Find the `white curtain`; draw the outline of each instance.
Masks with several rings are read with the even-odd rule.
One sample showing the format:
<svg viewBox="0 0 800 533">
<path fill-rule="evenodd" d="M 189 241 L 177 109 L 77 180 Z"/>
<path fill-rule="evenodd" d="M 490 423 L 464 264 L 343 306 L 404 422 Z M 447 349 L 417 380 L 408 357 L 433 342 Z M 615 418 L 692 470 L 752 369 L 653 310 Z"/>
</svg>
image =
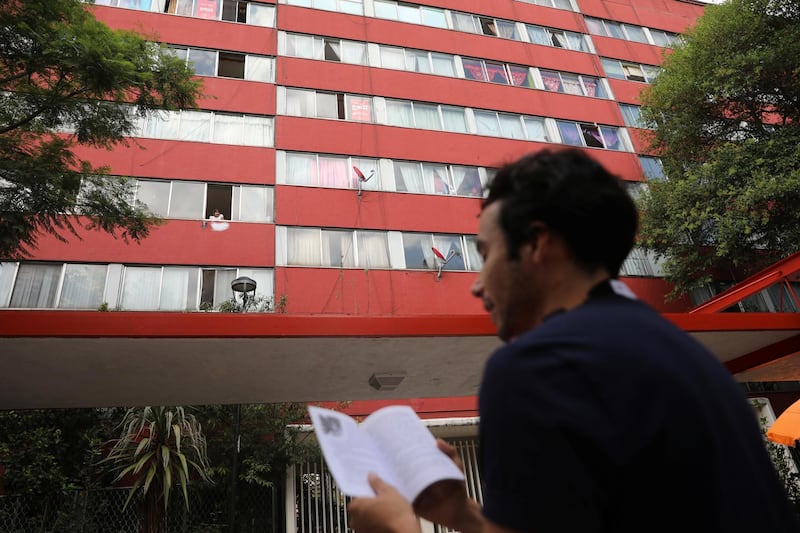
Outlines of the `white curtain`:
<svg viewBox="0 0 800 533">
<path fill-rule="evenodd" d="M 466 133 L 467 131 L 465 112 L 463 108 L 442 106 L 441 109 L 444 126 L 444 130 L 446 131 L 458 133 Z"/>
<path fill-rule="evenodd" d="M 386 102 L 387 120 L 389 125 L 408 127 L 413 127 L 412 106 L 410 102 L 397 100 L 391 100 L 387 99 Z"/>
<path fill-rule="evenodd" d="M 414 115 L 417 128 L 436 130 L 441 130 L 442 128 L 439 116 L 438 107 L 435 105 L 415 103 L 414 106 Z"/>
<path fill-rule="evenodd" d="M 477 133 L 483 135 L 500 136 L 500 127 L 498 121 L 497 115 L 495 112 L 481 111 L 474 111 L 474 115 L 476 122 Z"/>
<path fill-rule="evenodd" d="M 451 55 L 432 53 L 431 56 L 433 67 L 433 72 L 437 74 L 454 77 L 455 75 L 454 59 Z"/>
<path fill-rule="evenodd" d="M 273 69 L 274 59 L 272 58 L 260 56 L 250 55 L 246 56 L 245 79 L 255 81 L 268 82 L 268 83 L 273 81 Z"/>
<path fill-rule="evenodd" d="M 445 266 L 443 270 L 465 270 L 465 265 L 460 240 L 460 236 L 434 235 L 433 239 L 434 245 L 442 254 L 446 259 L 450 257 Z M 449 255 L 453 253 L 452 257 Z"/>
<path fill-rule="evenodd" d="M 345 188 L 349 188 L 350 186 L 347 162 L 347 158 L 339 157 L 335 157 L 319 156 L 319 184 L 324 187 Z"/>
<path fill-rule="evenodd" d="M 544 120 L 530 117 L 524 117 L 524 121 L 526 128 L 528 140 L 541 141 L 546 141 L 547 139 Z"/>
<path fill-rule="evenodd" d="M 126 310 L 157 310 L 159 301 L 161 274 L 162 267 L 126 267 L 125 270 L 121 302 L 122 308 Z"/>
<path fill-rule="evenodd" d="M 54 306 L 57 288 L 61 271 L 61 265 L 30 264 L 20 264 L 9 307 L 26 308 L 46 308 Z"/>
<path fill-rule="evenodd" d="M 442 165 L 423 164 L 423 172 L 426 183 L 426 189 L 429 190 L 436 194 L 451 194 L 451 187 L 446 166 Z"/>
<path fill-rule="evenodd" d="M 261 186 L 252 186 L 242 185 L 240 188 L 241 207 L 239 220 L 251 222 L 270 222 L 272 219 L 273 189 Z"/>
<path fill-rule="evenodd" d="M 247 24 L 265 27 L 274 27 L 275 10 L 275 6 L 269 6 L 252 2 L 247 2 Z"/>
<path fill-rule="evenodd" d="M 107 270 L 107 265 L 71 264 L 66 264 L 59 305 L 60 308 L 88 309 L 97 309 L 102 302 Z"/>
<path fill-rule="evenodd" d="M 318 266 L 322 264 L 320 256 L 320 230 L 308 228 L 287 228 L 287 263 L 290 265 L 299 265 Z"/>
<path fill-rule="evenodd" d="M 242 116 L 238 115 L 223 113 L 216 113 L 214 116 L 214 123 L 213 142 L 223 144 L 240 144 L 242 139 Z"/>
<path fill-rule="evenodd" d="M 233 297 L 231 286 L 231 282 L 237 277 L 237 273 L 235 269 L 218 269 L 215 271 L 214 290 L 214 304 L 218 305 L 224 301 L 229 300 Z"/>
<path fill-rule="evenodd" d="M 381 66 L 384 68 L 388 68 L 401 70 L 405 70 L 405 56 L 403 48 L 397 48 L 385 46 L 380 47 Z"/>
<path fill-rule="evenodd" d="M 312 154 L 289 153 L 287 156 L 287 168 L 286 183 L 296 185 L 318 185 L 317 168 L 317 163 L 316 156 Z"/>
<path fill-rule="evenodd" d="M 320 49 L 320 57 L 314 57 L 314 36 L 289 34 L 286 36 L 287 50 L 287 55 L 297 57 L 312 59 L 322 59 Z"/>
<path fill-rule="evenodd" d="M 424 180 L 420 163 L 402 162 L 395 162 L 395 177 L 397 190 L 418 193 L 433 193 L 432 181 L 429 183 Z"/>
<path fill-rule="evenodd" d="M 314 91 L 294 89 L 286 89 L 286 110 L 287 114 L 298 116 L 313 117 L 315 112 L 315 106 L 316 96 Z"/>
<path fill-rule="evenodd" d="M 366 64 L 366 45 L 362 43 L 358 43 L 349 41 L 343 41 L 341 44 L 341 58 L 342 62 L 353 64 L 359 64 L 361 65 Z"/>
<path fill-rule="evenodd" d="M 189 111 L 183 110 L 180 115 L 179 140 L 206 142 L 210 142 L 211 118 L 211 113 L 198 111 Z"/>
<path fill-rule="evenodd" d="M 252 279 L 256 282 L 256 296 L 259 296 L 270 299 L 274 299 L 274 286 L 273 273 L 272 269 L 239 269 L 238 275 L 250 277 Z M 228 287 L 230 287 L 230 283 L 228 283 Z"/>
<path fill-rule="evenodd" d="M 477 250 L 476 238 L 472 236 L 465 237 L 467 258 L 469 263 L 468 268 L 473 271 L 480 271 L 482 267 L 482 258 Z"/>
<path fill-rule="evenodd" d="M 499 113 L 498 116 L 503 137 L 515 139 L 525 139 L 525 133 L 524 133 L 520 116 Z"/>
<path fill-rule="evenodd" d="M 329 230 L 321 230 L 322 265 L 349 267 L 355 266 L 353 246 L 353 231 Z"/>
<path fill-rule="evenodd" d="M 142 134 L 144 137 L 148 137 L 160 139 L 178 139 L 179 112 L 171 111 L 158 111 L 148 115 Z"/>
<path fill-rule="evenodd" d="M 160 303 L 159 308 L 162 310 L 173 311 L 193 309 L 197 283 L 197 269 L 193 269 L 174 267 L 164 267 L 161 289 Z M 193 279 L 194 284 L 190 283 Z"/>
<path fill-rule="evenodd" d="M 269 117 L 250 115 L 245 115 L 240 119 L 241 123 L 242 145 L 250 146 L 269 147 L 273 146 L 273 119 Z"/>
<path fill-rule="evenodd" d="M 387 236 L 386 232 L 368 231 L 356 231 L 359 260 L 358 266 L 370 268 L 390 268 L 390 263 L 388 251 Z"/>
</svg>

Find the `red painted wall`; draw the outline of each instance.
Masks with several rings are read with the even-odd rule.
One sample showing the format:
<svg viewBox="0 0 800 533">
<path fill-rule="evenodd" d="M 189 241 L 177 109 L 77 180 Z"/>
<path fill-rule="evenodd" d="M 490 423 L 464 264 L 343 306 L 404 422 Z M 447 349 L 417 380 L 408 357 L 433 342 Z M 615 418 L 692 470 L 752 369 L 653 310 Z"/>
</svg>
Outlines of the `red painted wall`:
<svg viewBox="0 0 800 533">
<path fill-rule="evenodd" d="M 135 264 L 262 267 L 274 265 L 275 234 L 273 225 L 236 222 L 231 222 L 228 230 L 220 232 L 212 231 L 210 227 L 202 228 L 202 221 L 170 220 L 165 225 L 153 228 L 150 236 L 139 243 L 126 243 L 100 231 L 80 231 L 81 239 L 68 235 L 68 242 L 64 243 L 49 235 L 41 236 L 35 259 L 45 261 L 118 263 Z"/>
<path fill-rule="evenodd" d="M 81 147 L 75 149 L 76 154 L 82 158 L 91 159 L 96 166 L 106 165 L 111 167 L 110 173 L 118 175 L 217 182 L 252 184 L 274 184 L 275 150 L 266 148 L 191 142 L 167 141 L 141 138 L 132 140 L 128 146 L 117 146 L 110 150 Z"/>
</svg>

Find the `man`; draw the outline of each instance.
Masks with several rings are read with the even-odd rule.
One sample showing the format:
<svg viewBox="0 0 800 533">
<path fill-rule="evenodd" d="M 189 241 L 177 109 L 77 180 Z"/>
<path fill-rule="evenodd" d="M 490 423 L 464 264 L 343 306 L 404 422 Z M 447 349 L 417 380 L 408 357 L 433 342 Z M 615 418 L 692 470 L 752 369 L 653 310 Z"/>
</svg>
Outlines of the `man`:
<svg viewBox="0 0 800 533">
<path fill-rule="evenodd" d="M 483 509 L 467 497 L 462 484 L 439 484 L 424 492 L 411 508 L 393 488 L 374 476 L 369 477 L 377 497 L 354 499 L 349 508 L 351 524 L 357 531 L 419 531 L 417 515 L 465 533 L 519 531 L 610 532 L 671 531 L 733 532 L 738 531 L 788 532 L 800 530 L 766 450 L 754 411 L 724 366 L 706 349 L 640 301 L 616 277 L 634 242 L 638 222 L 637 209 L 619 180 L 579 150 L 544 150 L 501 168 L 490 185 L 479 221 L 478 249 L 485 263 L 471 291 L 483 301 L 505 343 L 487 362 L 479 394 L 480 434 L 479 456 L 483 484 Z M 454 458 L 454 450 L 441 442 L 440 448 Z"/>
</svg>

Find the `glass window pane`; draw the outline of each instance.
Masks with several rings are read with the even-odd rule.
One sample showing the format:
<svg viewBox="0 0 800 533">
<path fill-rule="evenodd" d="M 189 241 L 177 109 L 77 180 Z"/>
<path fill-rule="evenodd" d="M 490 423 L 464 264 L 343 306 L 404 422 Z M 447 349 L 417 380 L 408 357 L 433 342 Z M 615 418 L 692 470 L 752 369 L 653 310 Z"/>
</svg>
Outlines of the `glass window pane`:
<svg viewBox="0 0 800 533">
<path fill-rule="evenodd" d="M 241 115 L 237 115 L 222 113 L 217 113 L 214 117 L 214 123 L 213 142 L 224 144 L 240 144 L 242 139 L 242 124 L 243 120 Z"/>
<path fill-rule="evenodd" d="M 314 8 L 331 11 L 336 11 L 337 5 L 336 0 L 313 0 L 312 4 Z"/>
<path fill-rule="evenodd" d="M 221 77 L 227 77 L 241 79 L 245 79 L 245 68 L 246 54 L 223 52 L 218 52 L 218 70 L 217 75 Z"/>
<path fill-rule="evenodd" d="M 272 222 L 273 202 L 274 191 L 271 187 L 242 185 L 240 188 L 240 207 L 239 220 L 251 222 Z"/>
<path fill-rule="evenodd" d="M 353 232 L 340 230 L 321 230 L 322 264 L 328 266 L 347 267 L 351 267 L 355 266 L 353 243 Z"/>
<path fill-rule="evenodd" d="M 488 81 L 486 73 L 483 67 L 483 61 L 474 59 L 469 59 L 463 58 L 462 63 L 466 79 L 482 81 Z"/>
<path fill-rule="evenodd" d="M 607 96 L 603 85 L 599 79 L 591 77 L 585 76 L 581 76 L 581 80 L 587 96 L 593 97 L 606 98 Z"/>
<path fill-rule="evenodd" d="M 290 115 L 308 117 L 314 117 L 315 109 L 316 96 L 314 91 L 295 89 L 286 89 L 286 112 Z"/>
<path fill-rule="evenodd" d="M 406 54 L 406 68 L 411 71 L 423 73 L 430 73 L 431 71 L 429 56 L 427 52 L 408 50 Z"/>
<path fill-rule="evenodd" d="M 525 139 L 525 136 L 520 116 L 510 114 L 498 113 L 502 136 L 507 138 L 518 139 Z"/>
<path fill-rule="evenodd" d="M 545 45 L 548 46 L 553 46 L 549 35 L 545 29 L 537 26 L 527 25 L 526 27 L 529 37 L 530 41 L 535 44 Z"/>
<path fill-rule="evenodd" d="M 625 74 L 619 61 L 611 59 L 601 58 L 601 62 L 606 73 L 607 77 L 625 80 L 626 78 Z"/>
<path fill-rule="evenodd" d="M 505 65 L 501 63 L 495 63 L 486 61 L 485 63 L 488 79 L 491 83 L 505 84 L 509 84 L 508 76 L 505 69 Z"/>
<path fill-rule="evenodd" d="M 545 89 L 549 91 L 559 92 L 563 92 L 563 86 L 561 82 L 561 75 L 557 72 L 545 70 L 540 70 L 541 75 Z"/>
<path fill-rule="evenodd" d="M 385 46 L 381 46 L 380 49 L 381 66 L 385 68 L 389 68 L 403 70 L 406 68 L 405 61 L 405 55 L 404 50 L 405 49 Z"/>
<path fill-rule="evenodd" d="M 409 23 L 416 24 L 421 24 L 421 15 L 419 7 L 399 4 L 397 8 L 398 14 L 398 20 Z"/>
<path fill-rule="evenodd" d="M 142 133 L 142 136 L 160 139 L 178 139 L 178 133 L 180 120 L 180 116 L 179 112 L 173 111 L 157 111 L 147 116 L 146 123 Z"/>
<path fill-rule="evenodd" d="M 318 159 L 319 177 L 319 185 L 324 187 L 347 188 L 351 187 L 350 172 L 347 163 L 347 157 L 320 156 Z"/>
<path fill-rule="evenodd" d="M 591 17 L 584 17 L 588 30 L 591 34 L 604 36 L 607 35 L 604 27 L 602 21 Z"/>
<path fill-rule="evenodd" d="M 583 51 L 588 51 L 585 40 L 582 34 L 577 33 L 573 32 L 565 32 L 566 37 L 568 44 L 567 48 L 572 50 Z"/>
<path fill-rule="evenodd" d="M 496 23 L 497 31 L 497 35 L 502 38 L 518 40 L 516 28 L 516 24 L 514 22 L 497 20 Z"/>
<path fill-rule="evenodd" d="M 581 123 L 579 126 L 586 146 L 591 147 L 604 148 L 603 140 L 598 127 L 594 125 Z"/>
<path fill-rule="evenodd" d="M 387 114 L 387 121 L 389 125 L 392 125 L 408 127 L 413 127 L 413 114 L 411 102 L 395 100 L 386 100 Z"/>
<path fill-rule="evenodd" d="M 248 1 L 247 6 L 247 24 L 268 27 L 274 27 L 274 21 L 275 7 Z"/>
<path fill-rule="evenodd" d="M 533 79 L 530 75 L 529 69 L 525 67 L 510 66 L 509 68 L 511 76 L 511 81 L 513 85 L 526 87 L 530 88 L 534 87 Z"/>
<path fill-rule="evenodd" d="M 646 65 L 641 65 L 642 68 L 645 75 L 646 81 L 651 84 L 659 74 L 661 70 L 657 67 Z"/>
<path fill-rule="evenodd" d="M 557 125 L 562 141 L 562 143 L 575 146 L 582 146 L 583 144 L 576 124 L 572 122 L 561 121 L 557 121 Z"/>
<path fill-rule="evenodd" d="M 136 204 L 146 206 L 149 211 L 154 214 L 162 217 L 166 217 L 168 212 L 170 192 L 171 185 L 169 181 L 160 181 L 138 180 L 136 191 Z"/>
<path fill-rule="evenodd" d="M 287 228 L 287 261 L 289 265 L 301 265 L 314 266 L 321 265 L 320 254 L 320 230 L 312 228 Z"/>
<path fill-rule="evenodd" d="M 480 271 L 483 265 L 481 257 L 477 250 L 477 241 L 475 236 L 465 236 L 466 251 L 468 260 L 468 269 L 474 271 Z"/>
<path fill-rule="evenodd" d="M 528 140 L 545 142 L 550 140 L 547 137 L 544 119 L 532 117 L 523 117 L 523 122 L 524 122 Z"/>
<path fill-rule="evenodd" d="M 431 235 L 427 234 L 413 233 L 403 233 L 403 241 L 405 261 L 407 269 L 430 269 L 434 267 L 434 257 L 432 249 L 433 244 Z"/>
<path fill-rule="evenodd" d="M 495 136 L 500 136 L 500 127 L 496 112 L 475 110 L 474 115 L 476 123 L 477 134 Z"/>
<path fill-rule="evenodd" d="M 621 39 L 625 39 L 625 36 L 622 30 L 622 27 L 620 23 L 609 21 L 604 21 L 608 34 L 612 37 Z"/>
<path fill-rule="evenodd" d="M 339 0 L 339 11 L 343 13 L 353 14 L 358 15 L 363 15 L 363 7 L 362 0 Z"/>
<path fill-rule="evenodd" d="M 625 24 L 623 26 L 629 40 L 641 43 L 648 43 L 646 36 L 642 27 L 638 26 L 629 25 Z"/>
<path fill-rule="evenodd" d="M 358 251 L 358 266 L 366 268 L 387 268 L 391 267 L 388 252 L 388 238 L 386 232 L 376 231 L 356 231 Z"/>
<path fill-rule="evenodd" d="M 197 49 L 189 49 L 188 57 L 190 65 L 192 66 L 196 75 L 212 76 L 216 75 L 217 51 Z"/>
<path fill-rule="evenodd" d="M 615 127 L 605 126 L 600 126 L 600 131 L 606 148 L 610 150 L 624 150 L 624 145 L 619 135 L 619 129 Z"/>
<path fill-rule="evenodd" d="M 121 307 L 126 310 L 157 310 L 160 293 L 161 267 L 126 267 L 125 270 L 121 300 Z"/>
<path fill-rule="evenodd" d="M 561 78 L 565 93 L 570 94 L 579 95 L 583 95 L 583 89 L 578 76 L 577 75 L 569 74 L 562 73 Z"/>
<path fill-rule="evenodd" d="M 288 153 L 287 158 L 286 183 L 296 185 L 318 185 L 316 156 L 312 154 Z"/>
<path fill-rule="evenodd" d="M 204 203 L 205 183 L 173 181 L 173 185 L 169 216 L 174 218 L 200 219 L 204 218 Z"/>
<path fill-rule="evenodd" d="M 211 122 L 211 113 L 198 111 L 187 111 L 185 110 L 180 112 L 180 121 L 178 135 L 178 140 L 189 141 L 209 142 L 210 138 Z"/>
<path fill-rule="evenodd" d="M 645 82 L 646 80 L 643 72 L 639 65 L 632 64 L 628 63 L 622 63 L 622 69 L 625 74 L 625 78 L 628 80 L 635 81 Z"/>
<path fill-rule="evenodd" d="M 377 159 L 363 158 L 351 158 L 351 164 L 359 169 L 364 175 L 367 181 L 361 181 L 361 188 L 365 190 L 382 190 L 381 184 L 380 167 Z M 353 187 L 358 187 L 358 184 L 354 181 L 359 178 L 355 175 L 351 174 L 352 180 L 354 183 Z"/>
<path fill-rule="evenodd" d="M 442 106 L 441 109 L 442 117 L 445 131 L 460 133 L 467 133 L 467 127 L 465 115 L 465 111 L 463 108 L 448 106 Z"/>
<path fill-rule="evenodd" d="M 61 265 L 33 264 L 22 263 L 19 267 L 11 296 L 10 307 L 17 308 L 47 308 L 54 307 L 56 294 L 62 267 Z"/>
<path fill-rule="evenodd" d="M 438 130 L 442 129 L 437 106 L 429 104 L 423 104 L 415 103 L 414 108 L 415 126 L 418 128 Z"/>
<path fill-rule="evenodd" d="M 460 196 L 482 197 L 482 185 L 477 167 L 455 166 L 452 166 L 453 179 L 456 190 L 456 194 Z"/>
<path fill-rule="evenodd" d="M 461 237 L 459 236 L 437 234 L 433 236 L 434 246 L 445 258 L 446 263 L 443 265 L 443 270 L 465 270 L 464 254 L 461 245 Z"/>
<path fill-rule="evenodd" d="M 316 112 L 314 116 L 321 118 L 327 118 L 338 119 L 339 117 L 338 101 L 337 94 L 327 93 L 316 93 Z"/>
<path fill-rule="evenodd" d="M 421 6 L 422 18 L 422 23 L 425 25 L 440 28 L 447 28 L 446 18 L 444 10 L 425 6 Z"/>
<path fill-rule="evenodd" d="M 423 175 L 425 180 L 432 184 L 433 194 L 451 194 L 452 187 L 449 182 L 447 168 L 443 165 L 423 164 Z"/>
<path fill-rule="evenodd" d="M 469 14 L 452 12 L 451 13 L 455 30 L 472 33 L 481 33 L 476 18 Z"/>
<path fill-rule="evenodd" d="M 667 178 L 666 177 L 661 160 L 659 158 L 643 156 L 639 156 L 639 160 L 646 178 L 653 181 L 661 181 Z"/>
<path fill-rule="evenodd" d="M 671 45 L 669 38 L 666 33 L 660 30 L 650 29 L 650 34 L 653 40 L 654 44 L 658 46 L 667 47 Z"/>
<path fill-rule="evenodd" d="M 432 53 L 431 56 L 433 67 L 433 72 L 440 75 L 455 76 L 454 59 L 452 55 Z"/>
<path fill-rule="evenodd" d="M 341 44 L 341 60 L 346 63 L 353 64 L 366 64 L 366 46 L 364 43 L 360 43 L 349 41 L 343 41 Z"/>
<path fill-rule="evenodd" d="M 287 51 L 287 55 L 295 57 L 299 57 L 311 59 L 314 58 L 313 52 L 314 48 L 314 40 L 312 36 L 306 35 L 287 34 L 286 39 Z"/>
<path fill-rule="evenodd" d="M 198 276 L 198 268 L 174 267 L 164 267 L 162 278 L 159 309 L 169 311 L 178 311 L 191 309 L 195 308 L 197 296 Z"/>
<path fill-rule="evenodd" d="M 433 184 L 425 181 L 422 172 L 422 168 L 420 163 L 404 162 L 396 162 L 394 164 L 394 173 L 396 190 L 400 191 L 418 193 L 433 193 Z"/>
<path fill-rule="evenodd" d="M 249 55 L 246 59 L 245 79 L 253 81 L 269 82 L 273 82 L 273 58 Z"/>
<path fill-rule="evenodd" d="M 346 105 L 346 119 L 363 122 L 372 122 L 372 103 L 370 97 L 366 97 L 346 95 L 345 97 Z"/>
<path fill-rule="evenodd" d="M 66 264 L 59 305 L 60 308 L 87 309 L 97 309 L 103 301 L 103 296 L 105 285 L 107 269 L 107 265 L 73 264 Z"/>
<path fill-rule="evenodd" d="M 379 0 L 374 0 L 374 7 L 375 17 L 393 20 L 398 20 L 397 8 L 397 4 L 393 1 Z"/>
<path fill-rule="evenodd" d="M 270 117 L 248 115 L 242 116 L 242 133 L 243 137 L 241 143 L 243 145 L 250 146 L 271 147 L 273 144 L 273 129 L 274 119 Z"/>
</svg>

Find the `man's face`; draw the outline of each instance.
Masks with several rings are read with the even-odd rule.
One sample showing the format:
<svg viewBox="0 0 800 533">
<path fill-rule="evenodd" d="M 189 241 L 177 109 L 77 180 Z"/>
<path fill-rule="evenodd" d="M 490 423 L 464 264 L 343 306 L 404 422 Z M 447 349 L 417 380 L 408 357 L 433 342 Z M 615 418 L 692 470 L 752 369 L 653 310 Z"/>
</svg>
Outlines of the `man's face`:
<svg viewBox="0 0 800 533">
<path fill-rule="evenodd" d="M 532 260 L 532 245 L 527 243 L 520 248 L 520 259 L 510 260 L 505 236 L 499 222 L 500 201 L 495 201 L 484 209 L 480 217 L 477 247 L 483 259 L 483 267 L 471 289 L 473 295 L 482 299 L 485 308 L 498 329 L 498 336 L 506 342 L 531 328 L 534 322 L 536 303 L 541 297 L 537 295 L 535 269 Z"/>
</svg>

